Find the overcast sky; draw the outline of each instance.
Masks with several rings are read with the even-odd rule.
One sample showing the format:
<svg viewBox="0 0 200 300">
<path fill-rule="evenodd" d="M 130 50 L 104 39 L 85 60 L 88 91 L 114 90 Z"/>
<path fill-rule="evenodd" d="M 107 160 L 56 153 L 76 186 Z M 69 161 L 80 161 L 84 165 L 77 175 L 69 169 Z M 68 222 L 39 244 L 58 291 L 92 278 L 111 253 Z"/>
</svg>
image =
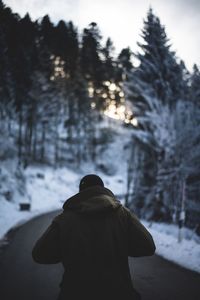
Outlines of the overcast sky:
<svg viewBox="0 0 200 300">
<path fill-rule="evenodd" d="M 200 36 L 199 32 L 200 24 L 200 0 L 3 0 L 4 3 L 12 8 L 14 12 L 19 13 L 22 17 L 28 11 L 33 20 L 38 19 L 46 14 L 50 15 L 52 21 L 56 22 L 62 19 L 66 21 L 72 20 L 79 29 L 79 31 L 90 23 L 95 21 L 99 26 L 104 37 L 111 37 L 114 43 L 116 50 L 116 54 L 124 47 L 130 46 L 133 51 L 137 51 L 137 47 L 136 42 L 140 39 L 140 35 L 143 24 L 143 20 L 146 16 L 148 9 L 151 5 L 154 11 L 160 18 L 162 24 L 166 26 L 166 31 L 171 41 L 172 49 L 176 51 L 178 57 L 184 60 L 187 67 L 191 70 L 194 63 L 200 64 Z"/>
</svg>

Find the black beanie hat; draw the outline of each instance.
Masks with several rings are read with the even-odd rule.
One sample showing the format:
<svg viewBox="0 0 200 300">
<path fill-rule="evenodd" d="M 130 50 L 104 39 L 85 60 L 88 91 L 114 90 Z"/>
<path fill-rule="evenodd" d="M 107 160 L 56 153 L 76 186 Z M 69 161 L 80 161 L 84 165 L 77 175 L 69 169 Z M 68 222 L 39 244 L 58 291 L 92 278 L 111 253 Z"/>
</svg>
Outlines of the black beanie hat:
<svg viewBox="0 0 200 300">
<path fill-rule="evenodd" d="M 98 176 L 94 174 L 90 174 L 85 176 L 81 179 L 79 186 L 79 191 L 81 191 L 87 188 L 98 185 L 99 186 L 105 187 L 104 186 L 104 184 L 101 178 Z"/>
</svg>

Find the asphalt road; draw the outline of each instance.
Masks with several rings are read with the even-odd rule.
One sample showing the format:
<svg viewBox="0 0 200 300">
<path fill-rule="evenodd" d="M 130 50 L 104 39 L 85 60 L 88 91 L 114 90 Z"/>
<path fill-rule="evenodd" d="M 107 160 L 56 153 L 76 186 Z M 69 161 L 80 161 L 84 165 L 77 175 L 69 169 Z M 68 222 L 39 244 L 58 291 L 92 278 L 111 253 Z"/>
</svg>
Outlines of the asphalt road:
<svg viewBox="0 0 200 300">
<path fill-rule="evenodd" d="M 63 269 L 61 264 L 53 265 L 40 265 L 33 262 L 31 255 L 31 251 L 34 244 L 37 239 L 51 222 L 52 218 L 59 212 L 54 212 L 35 218 L 17 229 L 9 233 L 8 237 L 10 241 L 9 244 L 0 251 L 0 300 L 55 300 L 59 292 L 59 283 L 62 277 Z M 142 300 L 193 300 L 200 299 L 200 275 L 194 272 L 189 271 L 163 259 L 156 255 L 152 257 L 130 259 L 130 265 L 131 273 L 134 283 L 135 288 L 142 294 Z"/>
</svg>

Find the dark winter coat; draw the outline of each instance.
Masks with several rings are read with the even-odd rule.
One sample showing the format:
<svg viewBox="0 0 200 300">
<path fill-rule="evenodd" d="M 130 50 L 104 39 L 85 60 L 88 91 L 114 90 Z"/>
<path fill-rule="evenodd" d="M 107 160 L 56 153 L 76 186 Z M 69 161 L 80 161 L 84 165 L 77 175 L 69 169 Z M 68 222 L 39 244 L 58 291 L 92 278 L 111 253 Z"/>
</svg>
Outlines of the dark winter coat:
<svg viewBox="0 0 200 300">
<path fill-rule="evenodd" d="M 139 221 L 136 216 L 118 202 L 111 191 L 102 187 L 97 186 L 83 190 L 65 202 L 62 213 L 54 219 L 51 225 L 43 235 L 37 242 L 32 253 L 33 258 L 36 262 L 44 264 L 63 263 L 65 271 L 61 285 L 61 293 L 59 299 L 74 300 L 79 300 L 83 299 L 92 300 L 118 300 L 139 299 L 132 285 L 128 263 L 128 256 L 135 257 L 153 255 L 155 251 L 155 246 L 151 235 Z"/>
</svg>

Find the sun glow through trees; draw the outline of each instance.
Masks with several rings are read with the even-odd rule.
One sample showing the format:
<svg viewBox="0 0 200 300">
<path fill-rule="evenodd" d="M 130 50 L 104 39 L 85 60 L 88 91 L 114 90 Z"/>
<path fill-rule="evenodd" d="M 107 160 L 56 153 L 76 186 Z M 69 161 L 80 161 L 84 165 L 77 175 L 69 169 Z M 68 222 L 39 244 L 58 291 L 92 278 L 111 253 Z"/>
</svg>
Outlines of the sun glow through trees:
<svg viewBox="0 0 200 300">
<path fill-rule="evenodd" d="M 123 91 L 122 90 L 121 86 L 109 81 L 105 81 L 104 84 L 106 91 L 97 90 L 95 91 L 91 84 L 88 89 L 89 97 L 93 98 L 95 93 L 100 94 L 106 104 L 105 108 L 103 111 L 104 115 L 108 116 L 110 118 L 124 122 L 126 124 L 130 124 L 136 127 L 138 126 L 138 122 L 130 108 L 127 107 L 125 100 L 125 96 Z M 93 100 L 91 103 L 91 108 L 94 109 L 96 108 L 96 104 Z"/>
<path fill-rule="evenodd" d="M 92 99 L 91 104 L 92 109 L 97 109 L 97 104 L 95 101 L 95 95 L 98 95 L 98 98 L 102 98 L 102 99 L 105 104 L 105 106 L 102 113 L 110 118 L 124 122 L 125 124 L 129 124 L 135 127 L 139 126 L 138 125 L 138 121 L 134 116 L 133 112 L 127 105 L 125 100 L 125 96 L 120 83 L 118 84 L 108 81 L 103 81 L 103 89 L 94 89 L 92 82 L 88 82 L 88 96 Z M 50 78 L 51 81 L 55 81 L 58 79 L 62 79 L 66 80 L 68 77 L 65 71 L 64 66 L 64 62 L 61 57 L 52 55 L 51 58 L 53 65 L 53 74 Z"/>
<path fill-rule="evenodd" d="M 65 62 L 60 58 L 62 57 L 51 55 L 51 57 L 50 57 L 52 61 L 53 65 L 53 74 L 50 78 L 51 81 L 53 81 L 59 78 L 67 78 L 66 73 L 64 69 Z"/>
</svg>

